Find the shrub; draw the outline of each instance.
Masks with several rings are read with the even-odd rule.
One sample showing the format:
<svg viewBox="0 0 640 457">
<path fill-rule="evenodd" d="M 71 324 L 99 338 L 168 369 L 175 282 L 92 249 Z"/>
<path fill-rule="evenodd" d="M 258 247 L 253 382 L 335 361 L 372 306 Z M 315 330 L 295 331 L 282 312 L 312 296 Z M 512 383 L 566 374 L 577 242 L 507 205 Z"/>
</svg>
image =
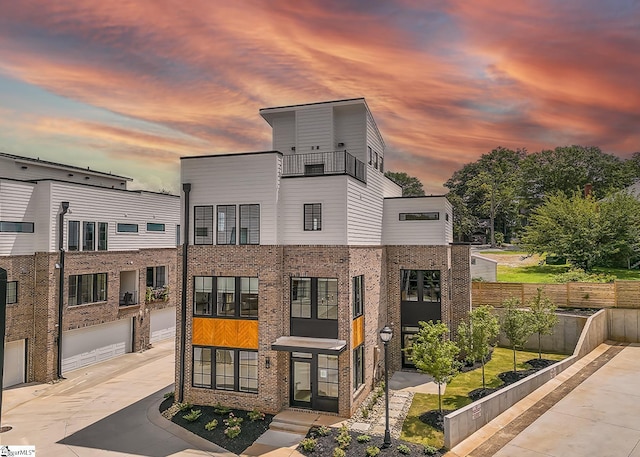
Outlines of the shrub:
<svg viewBox="0 0 640 457">
<path fill-rule="evenodd" d="M 239 425 L 235 425 L 227 428 L 224 430 L 224 434 L 230 439 L 234 439 L 235 438 L 239 435 L 241 431 L 241 427 Z"/>
<path fill-rule="evenodd" d="M 222 403 L 218 402 L 214 407 L 214 413 L 220 415 L 225 415 L 230 413 L 231 412 L 231 408 L 226 407 L 220 404 Z"/>
<path fill-rule="evenodd" d="M 339 447 L 335 448 L 334 448 L 332 456 L 335 457 L 344 457 L 346 456 L 346 452 L 342 449 Z"/>
<path fill-rule="evenodd" d="M 576 282 L 587 282 L 610 283 L 614 281 L 617 278 L 613 275 L 602 273 L 588 273 L 579 268 L 573 268 L 566 272 L 553 276 L 553 281 L 557 283 Z"/>
<path fill-rule="evenodd" d="M 378 447 L 374 446 L 368 446 L 366 449 L 366 453 L 367 457 L 375 457 L 379 455 L 380 454 L 380 450 Z"/>
<path fill-rule="evenodd" d="M 209 431 L 210 431 L 214 430 L 217 426 L 218 424 L 218 420 L 216 419 L 214 419 L 209 422 L 205 424 L 204 428 Z"/>
<path fill-rule="evenodd" d="M 368 435 L 360 435 L 356 438 L 359 443 L 365 443 L 370 441 L 371 439 L 372 438 Z"/>
<path fill-rule="evenodd" d="M 175 392 L 173 391 L 169 392 L 168 392 L 163 395 L 163 398 L 167 399 L 169 398 L 173 398 L 175 396 Z"/>
<path fill-rule="evenodd" d="M 429 456 L 433 456 L 437 454 L 438 450 L 438 449 L 431 445 L 425 445 L 423 449 L 424 454 L 428 455 Z"/>
<path fill-rule="evenodd" d="M 406 455 L 410 454 L 411 450 L 410 449 L 407 445 L 401 444 L 399 445 L 398 445 L 397 449 L 401 454 Z"/>
<path fill-rule="evenodd" d="M 192 408 L 193 405 L 190 403 L 185 402 L 185 403 L 177 403 L 179 411 L 183 412 L 188 410 Z"/>
<path fill-rule="evenodd" d="M 237 417 L 232 413 L 229 413 L 229 414 L 228 418 L 223 420 L 224 424 L 228 427 L 232 427 L 239 426 L 243 422 L 243 418 Z"/>
<path fill-rule="evenodd" d="M 261 412 L 256 409 L 253 410 L 247 413 L 248 418 L 252 421 L 263 420 L 265 419 L 265 414 Z"/>
<path fill-rule="evenodd" d="M 317 434 L 320 436 L 327 436 L 329 435 L 331 431 L 329 427 L 324 425 L 322 425 L 316 429 Z"/>
<path fill-rule="evenodd" d="M 195 410 L 191 409 L 190 413 L 183 415 L 182 417 L 189 422 L 194 422 L 198 420 L 202 414 L 201 410 Z"/>
<path fill-rule="evenodd" d="M 338 443 L 340 448 L 345 449 L 348 447 L 352 439 L 347 427 L 345 425 L 339 428 L 341 429 L 335 439 Z"/>
<path fill-rule="evenodd" d="M 364 419 L 367 419 L 369 415 L 369 410 L 368 408 L 364 408 L 361 413 L 361 414 Z"/>
<path fill-rule="evenodd" d="M 315 449 L 317 444 L 317 440 L 314 438 L 304 438 L 300 443 L 300 445 L 304 451 L 309 452 L 313 452 Z"/>
</svg>

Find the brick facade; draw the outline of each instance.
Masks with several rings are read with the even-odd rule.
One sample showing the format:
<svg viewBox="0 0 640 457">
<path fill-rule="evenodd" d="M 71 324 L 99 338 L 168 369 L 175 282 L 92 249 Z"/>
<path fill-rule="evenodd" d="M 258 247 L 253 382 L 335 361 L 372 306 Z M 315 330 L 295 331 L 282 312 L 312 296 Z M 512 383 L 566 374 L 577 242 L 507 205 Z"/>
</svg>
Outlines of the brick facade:
<svg viewBox="0 0 640 457">
<path fill-rule="evenodd" d="M 378 332 L 387 323 L 393 328 L 394 334 L 389 350 L 391 372 L 401 368 L 400 308 L 400 269 L 441 270 L 442 321 L 454 326 L 466 316 L 470 305 L 469 246 L 463 246 L 236 246 L 198 245 L 189 246 L 186 297 L 187 316 L 185 337 L 184 402 L 213 405 L 219 402 L 228 406 L 245 409 L 257 408 L 264 412 L 275 413 L 289 406 L 290 352 L 271 350 L 271 345 L 278 337 L 290 335 L 290 277 L 311 277 L 338 278 L 338 339 L 347 341 L 347 347 L 339 356 L 339 382 L 338 415 L 351 416 L 382 375 L 383 349 Z M 258 394 L 192 387 L 193 276 L 250 276 L 259 278 L 258 301 L 259 342 L 258 347 Z M 354 392 L 353 374 L 352 313 L 352 278 L 364 274 L 364 320 L 365 372 L 364 383 Z M 176 392 L 179 398 L 181 365 L 179 322 L 177 323 Z M 178 255 L 178 265 L 182 266 L 182 256 Z"/>
<path fill-rule="evenodd" d="M 175 306 L 176 293 L 179 289 L 176 279 L 176 248 L 144 249 L 136 251 L 72 252 L 65 253 L 65 276 L 63 290 L 63 331 L 71 330 L 135 317 L 133 351 L 148 347 L 150 336 L 150 314 L 152 310 Z M 33 255 L 0 257 L 0 266 L 8 271 L 8 281 L 18 281 L 18 302 L 7 306 L 6 342 L 27 339 L 27 360 L 26 381 L 50 382 L 57 377 L 58 295 L 60 253 L 39 252 Z M 107 273 L 107 300 L 102 302 L 68 306 L 69 276 L 89 273 Z M 145 304 L 145 290 L 146 266 L 166 266 L 169 289 L 169 300 Z M 138 304 L 124 307 L 119 305 L 120 271 L 137 271 L 139 282 Z"/>
</svg>

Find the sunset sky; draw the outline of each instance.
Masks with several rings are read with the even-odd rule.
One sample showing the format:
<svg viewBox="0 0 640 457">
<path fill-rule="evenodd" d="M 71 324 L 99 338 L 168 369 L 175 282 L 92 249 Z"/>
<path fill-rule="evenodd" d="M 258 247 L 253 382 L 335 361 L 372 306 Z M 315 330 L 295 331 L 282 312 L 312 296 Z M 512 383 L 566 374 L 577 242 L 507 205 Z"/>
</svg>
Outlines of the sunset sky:
<svg viewBox="0 0 640 457">
<path fill-rule="evenodd" d="M 428 193 L 445 193 L 442 185 L 456 169 L 496 147 L 525 148 L 530 152 L 569 144 L 593 145 L 624 158 L 640 150 L 640 0 L 521 0 L 501 3 L 494 0 L 299 1 L 287 0 L 189 0 L 172 1 L 0 0 L 0 151 L 72 164 L 132 177 L 136 188 L 178 190 L 179 157 L 183 156 L 271 149 L 270 126 L 258 115 L 259 108 L 365 96 L 387 145 L 385 167 L 419 176 Z"/>
</svg>

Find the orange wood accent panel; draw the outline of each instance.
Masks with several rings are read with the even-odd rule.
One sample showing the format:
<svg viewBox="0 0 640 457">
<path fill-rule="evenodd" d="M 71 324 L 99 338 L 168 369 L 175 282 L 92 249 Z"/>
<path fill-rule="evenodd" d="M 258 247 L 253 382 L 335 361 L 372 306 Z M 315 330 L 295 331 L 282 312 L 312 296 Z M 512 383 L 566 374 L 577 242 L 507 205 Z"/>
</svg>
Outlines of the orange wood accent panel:
<svg viewBox="0 0 640 457">
<path fill-rule="evenodd" d="M 361 316 L 352 321 L 352 349 L 357 347 L 364 342 L 364 316 Z"/>
<path fill-rule="evenodd" d="M 258 349 L 258 320 L 227 319 L 205 318 L 193 318 L 192 344 L 196 345 L 254 349 Z"/>
</svg>

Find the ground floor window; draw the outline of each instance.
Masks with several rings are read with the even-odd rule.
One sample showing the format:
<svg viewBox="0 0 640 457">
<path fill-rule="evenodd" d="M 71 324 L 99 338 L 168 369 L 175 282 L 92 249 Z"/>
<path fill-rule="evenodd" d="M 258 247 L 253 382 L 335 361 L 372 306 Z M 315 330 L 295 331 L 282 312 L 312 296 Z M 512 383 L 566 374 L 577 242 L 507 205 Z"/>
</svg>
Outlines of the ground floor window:
<svg viewBox="0 0 640 457">
<path fill-rule="evenodd" d="M 18 293 L 17 295 L 18 285 L 17 281 L 8 281 L 6 287 L 6 304 L 13 304 L 17 303 Z"/>
<path fill-rule="evenodd" d="M 353 370 L 354 390 L 357 390 L 364 382 L 364 344 L 362 344 L 353 350 Z"/>
<path fill-rule="evenodd" d="M 193 375 L 192 384 L 196 387 L 212 388 L 220 390 L 236 391 L 254 393 L 258 392 L 258 352 L 229 348 L 193 347 Z"/>
<path fill-rule="evenodd" d="M 338 398 L 338 358 L 337 356 L 322 354 L 318 354 L 318 395 L 326 397 L 331 397 Z"/>
</svg>

